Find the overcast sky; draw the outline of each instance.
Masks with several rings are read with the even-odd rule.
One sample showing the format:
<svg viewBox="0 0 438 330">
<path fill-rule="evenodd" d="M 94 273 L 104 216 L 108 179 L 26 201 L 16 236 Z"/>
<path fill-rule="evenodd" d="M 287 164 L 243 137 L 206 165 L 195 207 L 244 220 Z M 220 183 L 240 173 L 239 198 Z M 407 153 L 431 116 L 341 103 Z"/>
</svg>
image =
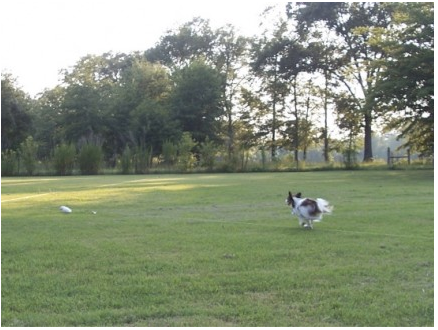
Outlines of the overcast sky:
<svg viewBox="0 0 438 330">
<path fill-rule="evenodd" d="M 1 17 L 0 22 L 1 45 L 0 60 L 2 72 L 10 73 L 18 79 L 18 85 L 26 92 L 33 96 L 47 88 L 53 88 L 60 80 L 59 71 L 72 66 L 82 57 L 88 54 L 99 55 L 109 51 L 116 53 L 121 52 L 143 51 L 155 45 L 167 30 L 177 27 L 197 16 L 210 20 L 211 26 L 217 28 L 229 23 L 235 26 L 242 35 L 251 36 L 255 34 L 260 20 L 260 15 L 267 7 L 277 2 L 270 0 L 212 0 L 195 1 L 190 0 L 28 0 L 2 0 L 0 4 Z"/>
</svg>

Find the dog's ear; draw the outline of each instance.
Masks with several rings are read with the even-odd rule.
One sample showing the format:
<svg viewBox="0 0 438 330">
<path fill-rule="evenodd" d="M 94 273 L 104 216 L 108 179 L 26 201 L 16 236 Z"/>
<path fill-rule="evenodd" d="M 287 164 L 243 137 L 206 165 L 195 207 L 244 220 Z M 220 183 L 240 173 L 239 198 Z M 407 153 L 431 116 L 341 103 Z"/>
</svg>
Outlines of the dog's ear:
<svg viewBox="0 0 438 330">
<path fill-rule="evenodd" d="M 288 196 L 291 198 L 292 198 L 292 194 L 289 190 Z"/>
<path fill-rule="evenodd" d="M 301 198 L 301 194 L 302 195 L 300 191 L 299 193 L 297 193 L 295 197 L 300 198 Z"/>
</svg>

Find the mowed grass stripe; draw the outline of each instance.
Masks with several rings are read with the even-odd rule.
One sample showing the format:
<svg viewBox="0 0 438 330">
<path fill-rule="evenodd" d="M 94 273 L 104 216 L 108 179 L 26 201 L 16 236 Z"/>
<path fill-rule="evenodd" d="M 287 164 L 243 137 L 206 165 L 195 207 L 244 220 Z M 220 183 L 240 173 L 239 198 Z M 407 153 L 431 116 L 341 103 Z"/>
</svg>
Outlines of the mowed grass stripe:
<svg viewBox="0 0 438 330">
<path fill-rule="evenodd" d="M 44 196 L 2 204 L 2 326 L 353 326 L 433 326 L 433 206 L 433 171 L 355 171 L 345 172 L 122 176 L 56 177 L 52 180 L 21 178 L 2 178 L 2 197 L 15 198 L 23 195 L 50 193 Z M 316 225 L 313 231 L 303 230 L 284 203 L 287 190 L 302 191 L 305 196 L 326 198 L 335 205 L 334 214 Z M 59 212 L 59 205 L 69 205 L 74 213 L 66 215 Z"/>
</svg>

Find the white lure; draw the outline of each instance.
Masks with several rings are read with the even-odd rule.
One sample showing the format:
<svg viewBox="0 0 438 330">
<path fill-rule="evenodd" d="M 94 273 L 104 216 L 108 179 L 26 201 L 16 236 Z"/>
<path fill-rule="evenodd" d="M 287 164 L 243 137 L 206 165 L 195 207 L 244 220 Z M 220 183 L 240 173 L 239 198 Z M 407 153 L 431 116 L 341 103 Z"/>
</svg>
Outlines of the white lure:
<svg viewBox="0 0 438 330">
<path fill-rule="evenodd" d="M 72 213 L 72 211 L 69 207 L 65 206 L 62 206 L 59 208 L 61 212 L 66 213 Z"/>
</svg>

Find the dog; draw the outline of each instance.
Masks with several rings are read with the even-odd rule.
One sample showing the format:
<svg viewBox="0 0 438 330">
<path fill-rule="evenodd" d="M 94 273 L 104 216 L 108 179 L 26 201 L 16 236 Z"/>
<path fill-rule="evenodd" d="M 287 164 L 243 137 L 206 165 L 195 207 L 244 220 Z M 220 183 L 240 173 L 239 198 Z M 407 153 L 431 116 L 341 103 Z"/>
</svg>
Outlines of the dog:
<svg viewBox="0 0 438 330">
<path fill-rule="evenodd" d="M 297 215 L 299 221 L 299 225 L 307 229 L 313 229 L 313 222 L 318 222 L 322 220 L 323 214 L 330 214 L 333 209 L 329 202 L 321 198 L 317 198 L 316 200 L 308 198 L 302 198 L 302 194 L 298 192 L 295 196 L 289 191 L 288 195 L 285 201 L 287 205 L 291 207 L 291 213 Z"/>
</svg>

